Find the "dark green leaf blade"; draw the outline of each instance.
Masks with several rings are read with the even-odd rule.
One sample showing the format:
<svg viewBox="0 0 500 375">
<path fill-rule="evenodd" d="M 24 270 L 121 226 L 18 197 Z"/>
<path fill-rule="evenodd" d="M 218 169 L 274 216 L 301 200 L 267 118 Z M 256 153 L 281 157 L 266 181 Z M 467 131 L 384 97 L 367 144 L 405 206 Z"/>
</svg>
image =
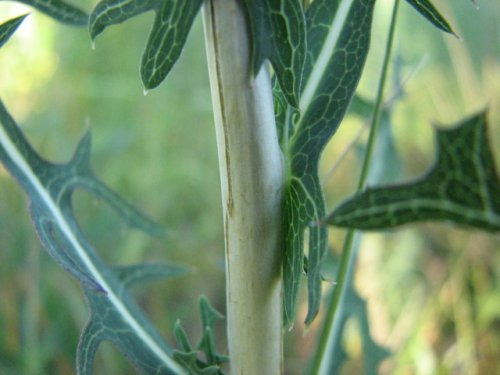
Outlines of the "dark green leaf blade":
<svg viewBox="0 0 500 375">
<path fill-rule="evenodd" d="M 204 0 L 187 0 L 181 1 L 165 0 L 158 12 L 144 53 L 142 58 L 141 71 L 141 76 L 145 89 L 152 89 L 158 86 L 166 77 L 179 57 L 185 44 L 187 37 L 193 22 Z"/>
<path fill-rule="evenodd" d="M 327 232 L 325 228 L 309 225 L 325 215 L 325 205 L 318 175 L 318 165 L 321 152 L 338 127 L 346 112 L 362 72 L 369 46 L 371 22 L 374 4 L 374 0 L 346 0 L 338 2 L 323 0 L 315 0 L 306 12 L 308 50 L 303 75 L 303 88 L 300 99 L 300 115 L 289 107 L 279 119 L 285 123 L 277 125 L 286 133 L 281 137 L 287 161 L 289 174 L 285 194 L 284 212 L 285 228 L 284 289 L 284 320 L 287 327 L 293 323 L 304 258 L 304 231 L 309 230 L 308 274 L 307 272 L 309 308 L 305 324 L 310 324 L 318 312 L 321 299 L 321 262 L 326 250 L 327 242 Z"/>
<path fill-rule="evenodd" d="M 371 188 L 348 200 L 332 212 L 324 221 L 329 224 L 364 229 L 378 229 L 398 226 L 415 221 L 442 220 L 495 232 L 500 231 L 500 183 L 495 168 L 494 161 L 487 137 L 487 125 L 485 113 L 481 113 L 464 120 L 452 129 L 437 130 L 437 161 L 430 171 L 417 181 L 396 186 Z"/>
<path fill-rule="evenodd" d="M 109 26 L 121 23 L 133 17 L 154 9 L 158 9 L 161 4 L 161 0 L 144 0 L 140 1 L 120 0 L 104 0 L 99 2 L 92 11 L 89 18 L 89 30 L 92 41 Z"/>
<path fill-rule="evenodd" d="M 121 23 L 131 18 L 148 11 L 155 11 L 155 18 L 142 59 L 140 71 L 145 90 L 153 89 L 159 85 L 166 77 L 180 56 L 193 22 L 204 0 L 187 0 L 183 1 L 167 0 L 103 0 L 97 4 L 90 16 L 89 28 L 92 41 L 109 26 Z"/>
<path fill-rule="evenodd" d="M 57 20 L 60 22 L 70 25 L 77 26 L 86 26 L 88 22 L 88 14 L 79 8 L 72 5 L 64 1 L 58 0 L 15 0 L 16 1 L 28 5 Z"/>
<path fill-rule="evenodd" d="M 447 21 L 439 12 L 429 0 L 406 0 L 408 3 L 437 28 L 443 31 L 457 36 Z"/>
<path fill-rule="evenodd" d="M 299 97 L 302 77 L 302 73 L 306 50 L 305 21 L 301 3 L 299 0 L 245 0 L 245 4 L 252 34 L 252 63 L 253 73 L 257 74 L 263 62 L 267 57 L 271 61 L 283 94 L 289 104 L 297 108 L 299 103 Z"/>
<path fill-rule="evenodd" d="M 19 26 L 28 15 L 29 14 L 26 14 L 9 20 L 1 24 L 0 25 L 0 47 L 1 47 L 7 42 L 17 29 Z"/>
</svg>

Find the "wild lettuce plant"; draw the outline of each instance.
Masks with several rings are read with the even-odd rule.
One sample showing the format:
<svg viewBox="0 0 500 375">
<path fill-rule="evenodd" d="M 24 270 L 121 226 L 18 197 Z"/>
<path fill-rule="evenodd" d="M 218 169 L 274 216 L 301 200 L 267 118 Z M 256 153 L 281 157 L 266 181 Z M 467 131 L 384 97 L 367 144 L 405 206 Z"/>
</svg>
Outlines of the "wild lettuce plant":
<svg viewBox="0 0 500 375">
<path fill-rule="evenodd" d="M 389 353 L 370 338 L 365 304 L 352 285 L 352 266 L 356 256 L 354 229 L 382 229 L 416 221 L 445 220 L 491 232 L 500 231 L 500 186 L 487 134 L 487 113 L 478 113 L 460 122 L 452 130 L 437 130 L 438 155 L 435 164 L 422 179 L 398 185 L 365 188 L 382 112 L 382 103 L 399 1 L 395 0 L 366 153 L 355 195 L 328 214 L 317 170 L 322 151 L 336 132 L 352 102 L 369 50 L 374 0 L 184 0 L 100 0 L 89 13 L 62 0 L 18 0 L 68 25 L 87 27 L 93 44 L 107 28 L 147 12 L 155 12 L 154 20 L 139 69 L 145 92 L 161 84 L 180 56 L 195 18 L 202 11 L 220 167 L 226 250 L 228 357 L 215 349 L 214 322 L 222 317 L 204 297 L 199 300 L 204 333 L 197 346 L 192 345 L 180 323 L 174 329 L 177 345 L 166 342 L 136 304 L 128 289 L 146 280 L 182 275 L 185 270 L 177 265 L 148 264 L 117 266 L 104 263 L 80 228 L 72 206 L 72 192 L 81 187 L 111 206 L 128 225 L 161 238 L 163 229 L 135 209 L 96 177 L 90 164 L 91 136 L 85 134 L 68 163 L 58 164 L 47 161 L 33 148 L 4 104 L 0 102 L 0 160 L 28 196 L 33 223 L 43 245 L 52 258 L 80 282 L 91 312 L 78 344 L 76 370 L 78 374 L 92 374 L 95 354 L 102 341 L 111 341 L 142 374 L 222 374 L 228 367 L 233 374 L 283 374 L 283 343 L 285 332 L 294 326 L 303 274 L 307 276 L 308 310 L 304 323 L 309 326 L 317 316 L 322 302 L 322 268 L 327 253 L 329 225 L 351 228 L 346 237 L 322 334 L 310 373 L 315 374 L 337 374 L 344 358 L 338 345 L 347 316 L 356 315 L 364 325 L 365 373 L 376 373 L 377 366 Z M 451 37 L 456 33 L 429 0 L 407 0 L 418 12 Z M 0 24 L 0 47 L 8 40 L 27 16 L 23 15 Z M 344 304 L 349 294 L 351 304 Z"/>
</svg>

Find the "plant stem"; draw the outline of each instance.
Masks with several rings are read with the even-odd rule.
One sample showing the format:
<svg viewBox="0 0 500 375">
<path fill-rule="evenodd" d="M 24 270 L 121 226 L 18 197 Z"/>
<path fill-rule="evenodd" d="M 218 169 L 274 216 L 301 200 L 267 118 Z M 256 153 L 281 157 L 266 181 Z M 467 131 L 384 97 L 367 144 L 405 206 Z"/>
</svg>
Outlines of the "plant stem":
<svg viewBox="0 0 500 375">
<path fill-rule="evenodd" d="M 340 326 L 336 322 L 341 318 L 340 309 L 349 282 L 348 277 L 349 271 L 354 265 L 356 253 L 353 244 L 356 232 L 351 229 L 347 232 L 342 252 L 339 268 L 337 281 L 330 304 L 327 311 L 324 325 L 314 360 L 311 373 L 315 375 L 327 375 L 329 370 L 329 357 L 331 357 L 331 351 L 336 349 L 332 347 L 333 338 L 342 333 L 335 330 Z M 395 0 L 394 2 L 384 58 L 378 87 L 374 110 L 370 127 L 370 131 L 360 177 L 358 183 L 356 192 L 359 192 L 365 188 L 375 143 L 376 136 L 378 132 L 380 122 L 384 91 L 394 37 L 399 0 Z"/>
<path fill-rule="evenodd" d="M 241 0 L 210 0 L 205 3 L 203 8 L 205 35 L 218 147 L 225 231 L 228 333 L 231 374 L 282 374 L 282 329 L 281 220 L 282 192 L 284 181 L 283 163 L 276 130 L 270 77 L 266 64 L 254 78 L 250 66 L 250 39 L 246 17 Z"/>
</svg>

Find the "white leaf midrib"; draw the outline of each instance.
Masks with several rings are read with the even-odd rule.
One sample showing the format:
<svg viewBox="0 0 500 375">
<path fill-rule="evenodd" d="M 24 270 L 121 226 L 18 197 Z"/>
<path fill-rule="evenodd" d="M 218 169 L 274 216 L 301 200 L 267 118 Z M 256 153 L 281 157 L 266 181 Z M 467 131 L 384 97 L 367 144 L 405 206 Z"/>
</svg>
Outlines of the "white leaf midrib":
<svg viewBox="0 0 500 375">
<path fill-rule="evenodd" d="M 337 45 L 341 33 L 348 18 L 348 16 L 354 0 L 342 0 L 339 6 L 319 54 L 315 62 L 312 70 L 305 84 L 304 89 L 300 98 L 299 107 L 303 115 L 310 105 L 321 81 L 324 75 L 331 57 Z"/>
<path fill-rule="evenodd" d="M 96 282 L 104 289 L 109 300 L 122 317 L 144 343 L 155 355 L 171 369 L 173 369 L 180 374 L 185 374 L 184 370 L 172 359 L 163 350 L 147 332 L 142 327 L 134 318 L 106 281 L 85 251 L 72 231 L 70 226 L 65 219 L 61 211 L 24 157 L 18 150 L 2 126 L 0 128 L 0 146 L 3 147 L 8 156 L 25 178 L 30 183 L 52 215 L 54 220 L 61 230 L 64 235 L 75 249 L 76 253 Z"/>
</svg>

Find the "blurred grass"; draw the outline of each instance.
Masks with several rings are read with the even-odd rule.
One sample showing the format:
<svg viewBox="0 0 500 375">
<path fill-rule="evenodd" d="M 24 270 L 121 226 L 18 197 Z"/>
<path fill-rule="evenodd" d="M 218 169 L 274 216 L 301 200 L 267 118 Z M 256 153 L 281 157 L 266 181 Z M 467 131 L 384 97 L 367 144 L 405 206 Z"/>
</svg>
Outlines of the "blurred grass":
<svg viewBox="0 0 500 375">
<path fill-rule="evenodd" d="M 178 317 L 195 342 L 199 335 L 198 296 L 205 293 L 219 310 L 224 311 L 223 235 L 216 146 L 200 18 L 196 23 L 180 61 L 162 86 L 144 96 L 137 69 L 153 16 L 149 13 L 110 29 L 98 38 L 93 52 L 86 30 L 63 27 L 35 11 L 0 53 L 0 95 L 37 149 L 50 160 L 61 161 L 69 158 L 80 136 L 89 125 L 93 135 L 93 162 L 97 175 L 135 205 L 169 228 L 169 237 L 163 242 L 126 229 L 109 209 L 83 192 L 75 195 L 75 206 L 82 225 L 101 255 L 110 262 L 127 263 L 148 260 L 172 261 L 192 266 L 197 270 L 185 278 L 154 284 L 136 295 L 164 336 L 172 342 L 172 326 Z M 383 374 L 493 374 L 500 365 L 499 237 L 442 225 L 420 224 L 387 233 L 365 234 L 360 255 L 356 285 L 369 304 L 373 336 L 396 353 L 381 368 Z M 401 7 L 396 50 L 405 84 L 403 98 L 393 105 L 392 127 L 403 166 L 401 179 L 415 177 L 431 165 L 434 155 L 431 121 L 448 124 L 485 107 L 490 107 L 490 131 L 497 163 L 500 159 L 500 10 L 491 2 L 482 1 L 477 12 L 468 1 L 444 1 L 436 4 L 451 21 L 462 40 L 438 32 L 406 5 Z M 0 167 L 0 374 L 72 374 L 78 334 L 88 315 L 78 285 L 41 251 L 28 216 L 26 199 L 10 177 Z M 365 98 L 374 96 L 387 24 L 387 2 L 378 2 L 370 57 L 359 90 Z M 358 159 L 352 151 L 324 184 L 329 208 L 350 194 L 357 180 Z M 300 326 L 287 336 L 287 374 L 299 374 L 314 347 L 316 324 L 304 338 Z M 326 150 L 320 169 L 324 176 L 362 126 L 359 118 L 349 116 Z M 95 374 L 134 374 L 127 362 L 107 344 L 100 351 Z M 345 367 L 346 373 L 360 373 L 357 361 L 362 355 L 355 326 L 345 338 L 346 350 L 355 358 Z M 1 17 L 22 13 L 24 8 L 0 3 Z M 331 247 L 339 249 L 344 232 L 332 229 Z M 82 1 L 89 10 L 94 1 Z"/>
</svg>

